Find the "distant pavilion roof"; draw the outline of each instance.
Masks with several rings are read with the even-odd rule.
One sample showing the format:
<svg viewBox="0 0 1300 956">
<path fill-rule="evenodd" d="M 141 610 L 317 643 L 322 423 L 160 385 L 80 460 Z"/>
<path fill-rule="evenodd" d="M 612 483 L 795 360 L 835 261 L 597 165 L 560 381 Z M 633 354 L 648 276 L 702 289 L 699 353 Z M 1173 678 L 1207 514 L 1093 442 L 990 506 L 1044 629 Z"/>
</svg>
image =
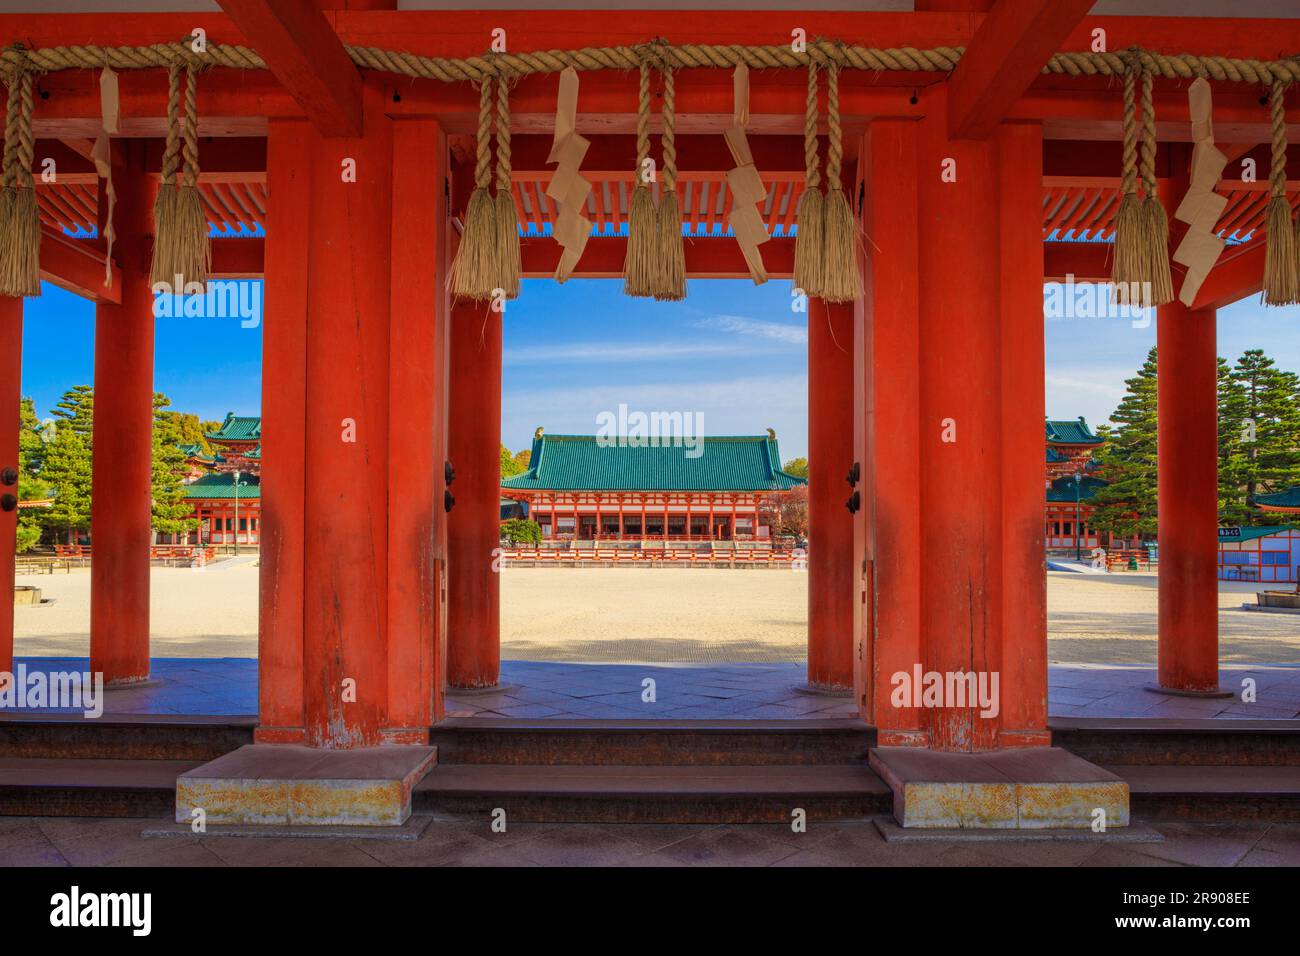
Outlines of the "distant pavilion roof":
<svg viewBox="0 0 1300 956">
<path fill-rule="evenodd" d="M 1053 480 L 1048 489 L 1046 498 L 1047 502 L 1065 502 L 1072 503 L 1076 501 L 1073 475 L 1066 475 Z M 1106 487 L 1108 482 L 1090 475 L 1086 475 L 1080 480 L 1078 501 L 1087 501 L 1101 488 Z"/>
<path fill-rule="evenodd" d="M 1271 494 L 1259 494 L 1255 496 L 1255 504 L 1265 511 L 1300 511 L 1300 485 L 1292 487 L 1285 491 Z"/>
<path fill-rule="evenodd" d="M 214 432 L 205 435 L 209 440 L 224 441 L 260 441 L 261 417 L 237 416 L 231 411 L 226 417 L 221 426 Z"/>
<path fill-rule="evenodd" d="M 184 500 L 235 499 L 234 474 L 227 472 L 214 472 L 203 475 L 191 483 L 184 484 Z M 238 490 L 238 496 L 241 501 L 251 499 L 260 499 L 260 486 L 258 476 L 243 475 Z"/>
<path fill-rule="evenodd" d="M 1077 420 L 1071 421 L 1047 420 L 1045 424 L 1046 428 L 1046 440 L 1051 443 L 1070 445 L 1089 445 L 1102 444 L 1103 440 L 1090 430 L 1084 417 L 1080 416 Z"/>
<path fill-rule="evenodd" d="M 806 480 L 781 471 L 779 447 L 774 436 L 703 437 L 699 457 L 687 456 L 696 449 L 675 445 L 633 445 L 634 439 L 612 439 L 610 444 L 599 443 L 594 435 L 541 435 L 534 439 L 528 471 L 501 481 L 502 491 L 549 490 L 578 491 L 786 491 L 807 484 Z"/>
</svg>

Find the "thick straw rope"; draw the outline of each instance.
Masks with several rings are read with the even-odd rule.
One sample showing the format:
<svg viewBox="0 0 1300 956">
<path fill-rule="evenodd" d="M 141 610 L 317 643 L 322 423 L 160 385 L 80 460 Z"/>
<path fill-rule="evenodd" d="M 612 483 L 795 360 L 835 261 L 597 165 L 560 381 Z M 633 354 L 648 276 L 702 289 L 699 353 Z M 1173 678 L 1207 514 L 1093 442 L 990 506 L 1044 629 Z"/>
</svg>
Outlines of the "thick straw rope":
<svg viewBox="0 0 1300 956">
<path fill-rule="evenodd" d="M 0 296 L 35 296 L 40 294 L 39 261 L 40 225 L 31 167 L 34 158 L 35 144 L 32 124 L 34 104 L 32 74 L 27 70 L 20 70 L 5 78 L 8 91 L 6 114 L 3 170 L 0 176 Z"/>
<path fill-rule="evenodd" d="M 507 299 L 518 298 L 522 265 L 517 210 L 513 198 L 509 92 L 510 77 L 503 75 L 497 78 L 497 125 L 496 129 L 497 147 L 497 189 L 494 201 L 497 254 L 496 276 Z"/>
<path fill-rule="evenodd" d="M 657 216 L 652 190 L 645 178 L 646 163 L 650 153 L 650 121 L 651 117 L 650 86 L 651 67 L 647 61 L 639 65 L 639 95 L 636 139 L 637 155 L 633 189 L 629 204 L 628 237 L 624 262 L 625 294 L 637 297 L 649 297 L 655 294 L 654 267 L 656 256 Z"/>
<path fill-rule="evenodd" d="M 1300 245 L 1292 225 L 1291 209 L 1286 192 L 1286 160 L 1287 144 L 1284 97 L 1287 84 L 1274 81 L 1270 90 L 1270 100 L 1272 131 L 1271 146 L 1270 199 L 1265 212 L 1266 234 L 1266 254 L 1263 285 L 1263 301 L 1265 305 L 1276 306 L 1300 303 L 1300 263 L 1297 259 L 1297 249 Z"/>
<path fill-rule="evenodd" d="M 805 152 L 805 179 L 804 190 L 797 209 L 797 228 L 794 257 L 794 285 L 808 295 L 816 295 L 822 290 L 824 227 L 824 199 L 820 187 L 818 124 L 818 68 L 815 62 L 809 64 L 805 110 L 804 146 Z"/>
<path fill-rule="evenodd" d="M 858 293 L 858 272 L 855 260 L 855 245 L 856 229 L 852 210 L 843 188 L 841 176 L 843 155 L 842 131 L 839 98 L 839 67 L 833 61 L 828 70 L 827 96 L 828 135 L 826 192 L 823 229 L 823 255 L 820 296 L 828 302 L 852 301 Z"/>
<path fill-rule="evenodd" d="M 939 47 L 930 49 L 862 47 L 821 40 L 809 44 L 805 52 L 795 53 L 789 45 L 656 45 L 652 54 L 646 47 L 604 47 L 497 54 L 464 58 L 436 58 L 372 47 L 345 46 L 350 57 L 359 67 L 444 82 L 476 82 L 505 73 L 517 76 L 559 72 L 570 66 L 580 71 L 611 69 L 625 71 L 637 69 L 645 62 L 670 68 L 733 68 L 743 62 L 752 69 L 805 68 L 813 61 L 863 71 L 952 72 L 965 52 L 963 47 Z M 39 72 L 110 67 L 118 71 L 164 67 L 192 58 L 189 41 L 145 46 L 102 47 L 93 45 L 49 47 L 30 50 L 11 49 L 0 52 L 0 71 L 24 64 Z M 1300 59 L 1293 57 L 1271 61 L 1186 53 L 1171 55 L 1139 50 L 1138 66 L 1164 79 L 1191 79 L 1201 76 L 1217 81 L 1270 84 L 1275 80 L 1300 82 Z M 1127 69 L 1128 53 L 1061 52 L 1051 56 L 1041 73 L 1071 76 L 1122 76 Z M 209 43 L 203 56 L 207 65 L 241 69 L 266 69 L 258 52 L 243 46 Z"/>
<path fill-rule="evenodd" d="M 663 71 L 664 85 L 662 115 L 663 129 L 661 140 L 663 158 L 660 196 L 657 220 L 657 253 L 654 266 L 654 298 L 667 301 L 679 301 L 686 297 L 686 288 L 681 209 L 676 187 L 678 174 L 675 144 L 675 86 L 674 71 L 670 68 Z"/>
<path fill-rule="evenodd" d="M 1164 305 L 1174 299 L 1168 247 L 1169 241 L 1168 217 L 1157 191 L 1155 168 L 1157 141 L 1153 102 L 1153 78 L 1151 72 L 1143 71 L 1141 89 L 1141 104 L 1143 135 L 1141 150 L 1141 173 L 1145 195 L 1143 202 L 1143 237 L 1150 287 L 1150 302 L 1146 305 Z"/>
<path fill-rule="evenodd" d="M 181 65 L 177 63 L 169 67 L 167 113 L 167 132 L 164 151 L 161 163 L 161 181 L 154 208 L 155 236 L 161 236 L 164 228 L 158 225 L 166 221 L 169 225 L 175 221 L 176 185 L 176 173 L 180 163 L 180 143 L 181 135 L 179 118 Z M 150 283 L 173 283 L 176 272 L 173 247 L 155 238 Z"/>
<path fill-rule="evenodd" d="M 505 288 L 498 285 L 500 253 L 496 235 L 496 214 L 491 191 L 492 79 L 487 77 L 480 84 L 480 99 L 477 140 L 475 187 L 466 208 L 463 233 L 451 271 L 451 284 L 454 295 L 475 299 L 491 299 L 495 288 Z"/>
<path fill-rule="evenodd" d="M 1149 281 L 1143 241 L 1144 218 L 1138 188 L 1136 101 L 1136 74 L 1139 67 L 1135 58 L 1123 76 L 1121 198 L 1116 217 L 1112 270 L 1113 296 L 1116 302 L 1144 306 L 1143 284 Z"/>
</svg>

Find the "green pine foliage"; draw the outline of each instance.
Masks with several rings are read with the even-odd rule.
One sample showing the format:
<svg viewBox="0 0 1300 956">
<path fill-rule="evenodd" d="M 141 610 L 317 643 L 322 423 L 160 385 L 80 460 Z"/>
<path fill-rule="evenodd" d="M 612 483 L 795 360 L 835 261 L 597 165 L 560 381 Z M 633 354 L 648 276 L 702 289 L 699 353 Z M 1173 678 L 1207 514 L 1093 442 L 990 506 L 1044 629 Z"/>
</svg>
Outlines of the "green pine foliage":
<svg viewBox="0 0 1300 956">
<path fill-rule="evenodd" d="M 191 443 L 188 439 L 199 426 L 198 417 L 169 410 L 171 400 L 163 393 L 154 393 L 154 408 L 152 475 L 152 526 L 155 532 L 168 534 L 183 533 L 198 527 L 198 520 L 193 516 L 191 505 L 184 500 L 185 489 L 183 483 L 187 473 L 186 457 L 179 446 Z"/>
<path fill-rule="evenodd" d="M 1218 475 L 1221 523 L 1231 525 L 1277 525 L 1278 518 L 1253 506 L 1256 495 L 1282 491 L 1300 483 L 1300 375 L 1279 369 L 1261 348 L 1246 351 L 1234 364 L 1218 358 Z M 1108 442 L 1100 456 L 1101 476 L 1110 483 L 1091 499 L 1097 507 L 1092 526 L 1124 537 L 1153 536 L 1157 533 L 1157 450 L 1156 351 L 1153 347 L 1138 375 L 1126 381 L 1127 391 L 1112 419 L 1115 425 L 1097 429 Z"/>
</svg>

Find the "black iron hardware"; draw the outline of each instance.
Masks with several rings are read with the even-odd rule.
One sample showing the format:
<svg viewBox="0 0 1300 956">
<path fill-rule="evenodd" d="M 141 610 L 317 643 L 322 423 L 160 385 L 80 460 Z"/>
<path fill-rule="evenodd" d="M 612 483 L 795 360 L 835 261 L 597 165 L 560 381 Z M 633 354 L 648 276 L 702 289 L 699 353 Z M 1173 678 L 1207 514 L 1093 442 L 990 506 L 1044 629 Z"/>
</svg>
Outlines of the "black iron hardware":
<svg viewBox="0 0 1300 956">
<path fill-rule="evenodd" d="M 5 468 L 0 473 L 0 483 L 6 486 L 11 486 L 15 485 L 18 479 L 18 474 L 16 470 L 12 468 Z"/>
<path fill-rule="evenodd" d="M 453 508 L 455 504 L 455 498 L 449 490 L 444 490 L 444 510 L 449 513 Z"/>
<path fill-rule="evenodd" d="M 13 511 L 17 508 L 18 501 L 17 497 L 9 492 L 0 497 L 0 510 L 7 512 Z"/>
</svg>

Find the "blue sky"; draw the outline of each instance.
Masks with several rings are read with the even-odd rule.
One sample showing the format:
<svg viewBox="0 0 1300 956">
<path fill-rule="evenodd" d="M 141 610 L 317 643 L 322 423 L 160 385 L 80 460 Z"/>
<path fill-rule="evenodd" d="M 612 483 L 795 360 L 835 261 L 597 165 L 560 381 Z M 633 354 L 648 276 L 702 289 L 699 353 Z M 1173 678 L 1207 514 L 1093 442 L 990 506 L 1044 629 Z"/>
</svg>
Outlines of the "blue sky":
<svg viewBox="0 0 1300 956">
<path fill-rule="evenodd" d="M 792 311 L 788 282 L 774 281 L 758 288 L 748 281 L 692 280 L 687 302 L 667 303 L 623 297 L 620 280 L 580 280 L 561 285 L 548 280 L 528 280 L 520 299 L 508 305 L 505 317 L 502 439 L 512 450 L 527 448 L 538 425 L 553 433 L 595 433 L 597 415 L 626 403 L 631 411 L 702 412 L 705 434 L 758 434 L 775 427 L 786 459 L 806 455 L 807 316 Z M 217 421 L 228 411 L 256 415 L 260 408 L 261 329 L 242 329 L 238 319 L 157 318 L 155 387 L 171 396 L 175 407 Z M 1073 318 L 1046 320 L 1046 412 L 1053 418 L 1085 417 L 1094 424 L 1108 418 L 1155 339 L 1155 322 L 1144 328 L 1121 318 Z M 27 300 L 24 325 L 23 394 L 34 397 L 43 417 L 66 388 L 93 380 L 93 307 L 77 297 L 46 284 L 41 298 Z M 1219 312 L 1219 353 L 1232 360 L 1247 348 L 1262 347 L 1283 367 L 1300 372 L 1300 308 L 1265 309 L 1252 298 Z"/>
</svg>

